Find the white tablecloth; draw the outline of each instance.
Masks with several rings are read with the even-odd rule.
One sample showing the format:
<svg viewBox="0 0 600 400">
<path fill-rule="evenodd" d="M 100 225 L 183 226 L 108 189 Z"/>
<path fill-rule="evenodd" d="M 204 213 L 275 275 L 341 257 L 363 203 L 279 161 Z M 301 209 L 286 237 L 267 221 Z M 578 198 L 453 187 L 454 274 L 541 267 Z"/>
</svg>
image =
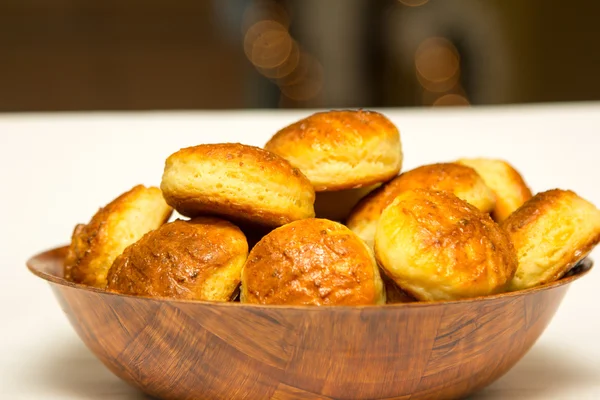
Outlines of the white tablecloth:
<svg viewBox="0 0 600 400">
<path fill-rule="evenodd" d="M 104 368 L 80 342 L 53 297 L 48 285 L 27 272 L 23 262 L 31 255 L 46 248 L 67 243 L 74 225 L 88 220 L 98 207 L 137 183 L 159 184 L 165 157 L 182 147 L 209 142 L 237 141 L 261 146 L 276 130 L 309 112 L 245 112 L 227 112 L 32 114 L 0 114 L 0 171 L 2 218 L 0 225 L 0 313 L 2 324 L 0 331 L 0 399 L 139 399 L 145 396 L 120 381 Z M 422 164 L 465 156 L 504 157 L 518 167 L 535 192 L 556 187 L 572 189 L 600 207 L 600 187 L 598 155 L 600 148 L 600 103 L 563 105 L 433 110 L 382 110 L 400 127 L 405 153 L 405 170 Z M 527 356 L 506 375 L 474 398 L 483 399 L 600 399 L 600 273 L 594 272 L 573 285 L 551 325 Z M 595 258 L 600 260 L 600 252 L 596 249 Z"/>
</svg>

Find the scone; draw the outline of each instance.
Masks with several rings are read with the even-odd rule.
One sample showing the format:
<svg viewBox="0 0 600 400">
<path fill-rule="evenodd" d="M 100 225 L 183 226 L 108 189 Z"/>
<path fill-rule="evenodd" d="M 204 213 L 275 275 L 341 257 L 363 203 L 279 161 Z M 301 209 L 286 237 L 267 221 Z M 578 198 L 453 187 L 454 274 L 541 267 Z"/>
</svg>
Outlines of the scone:
<svg viewBox="0 0 600 400">
<path fill-rule="evenodd" d="M 108 271 L 116 257 L 120 255 L 126 247 L 135 242 L 148 232 L 157 228 L 164 224 L 170 217 L 172 210 L 166 203 L 160 190 L 155 187 L 146 187 L 139 185 L 121 195 L 96 213 L 88 224 L 78 224 L 73 233 L 72 240 L 65 259 L 65 279 L 72 281 L 102 288 L 106 286 L 106 278 Z"/>
<path fill-rule="evenodd" d="M 402 151 L 399 132 L 392 122 L 380 113 L 360 110 L 356 111 L 339 111 L 319 112 L 286 127 L 275 134 L 265 145 L 265 149 L 275 153 L 286 159 L 306 175 L 317 191 L 352 189 L 386 181 L 397 175 L 402 165 Z"/>
<path fill-rule="evenodd" d="M 488 295 L 504 291 L 516 271 L 517 261 L 515 251 L 507 235 L 490 217 L 465 201 L 448 192 L 417 189 L 402 192 L 383 212 L 378 224 L 375 239 L 375 255 L 388 276 L 394 280 L 399 287 L 417 300 L 426 301 L 462 299 Z"/>
<path fill-rule="evenodd" d="M 161 187 L 166 201 L 181 214 L 190 217 L 201 215 L 212 214 L 245 223 L 252 223 L 270 227 L 275 227 L 300 219 L 314 217 L 314 191 L 309 181 L 298 169 L 291 166 L 289 162 L 273 153 L 256 147 L 233 143 L 208 144 L 182 149 L 170 156 L 166 161 Z"/>
<path fill-rule="evenodd" d="M 361 110 L 319 112 L 279 130 L 266 144 L 264 148 L 279 155 L 301 170 L 309 179 L 317 192 L 315 206 L 317 217 L 340 221 L 345 219 L 351 209 L 359 199 L 380 184 L 398 175 L 401 168 L 403 159 L 400 133 L 393 123 L 380 113 Z"/>
<path fill-rule="evenodd" d="M 559 279 L 569 271 L 575 264 L 586 256 L 600 242 L 600 211 L 592 204 L 578 196 L 574 192 L 555 189 L 538 194 L 526 202 L 500 225 L 509 235 L 516 249 L 519 265 L 510 288 L 516 290 L 535 286 Z"/>
<path fill-rule="evenodd" d="M 495 206 L 495 195 L 475 170 L 469 167 L 453 163 L 439 163 L 419 167 L 404 173 L 371 193 L 357 204 L 346 221 L 346 225 L 370 245 L 372 246 L 378 221 L 383 210 L 401 193 L 407 190 L 418 189 L 427 189 L 450 192 L 485 212 L 490 212 Z"/>
<path fill-rule="evenodd" d="M 193 300 L 220 301 L 228 301 L 234 296 L 240 282 L 241 271 L 248 254 L 248 245 L 245 237 L 239 228 L 227 221 L 213 217 L 199 217 L 188 221 L 179 220 L 163 225 L 158 229 L 147 234 L 138 241 L 127 248 L 114 262 L 109 272 L 107 289 L 125 294 Z"/>
<path fill-rule="evenodd" d="M 492 213 L 492 217 L 495 221 L 500 222 L 504 220 L 525 202 L 532 197 L 532 193 L 522 177 L 517 170 L 504 160 L 480 158 L 474 158 L 472 159 L 459 159 L 457 163 L 471 167 L 481 176 L 488 187 L 490 187 L 496 196 L 496 203 Z"/>
<path fill-rule="evenodd" d="M 242 272 L 241 302 L 260 304 L 316 305 L 364 305 L 385 303 L 385 293 L 378 267 L 372 252 L 362 240 L 341 224 L 326 219 L 305 219 L 277 228 L 263 238 L 251 251 Z"/>
</svg>

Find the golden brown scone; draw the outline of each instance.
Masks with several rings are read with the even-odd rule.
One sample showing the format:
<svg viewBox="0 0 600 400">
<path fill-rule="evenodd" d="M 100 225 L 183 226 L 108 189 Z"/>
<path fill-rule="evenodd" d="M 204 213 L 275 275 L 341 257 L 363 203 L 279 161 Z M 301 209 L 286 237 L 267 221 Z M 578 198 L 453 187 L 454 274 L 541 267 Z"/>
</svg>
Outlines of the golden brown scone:
<svg viewBox="0 0 600 400">
<path fill-rule="evenodd" d="M 511 284 L 511 289 L 518 290 L 550 282 L 561 278 L 579 261 L 585 257 L 600 241 L 600 211 L 592 204 L 578 196 L 574 192 L 555 189 L 538 194 L 526 202 L 500 225 L 509 235 L 516 249 L 519 265 Z"/>
<path fill-rule="evenodd" d="M 378 268 L 372 252 L 362 240 L 341 224 L 326 219 L 307 219 L 291 223 L 276 229 L 266 236 L 252 249 L 242 272 L 241 301 L 246 303 L 302 305 L 364 305 L 385 303 L 385 292 Z"/>
<path fill-rule="evenodd" d="M 486 185 L 481 177 L 472 168 L 454 163 L 439 163 L 424 166 L 405 172 L 396 178 L 371 193 L 358 203 L 348 217 L 347 226 L 368 243 L 372 247 L 378 220 L 383 210 L 403 191 L 415 189 L 427 189 L 450 192 L 485 212 L 491 211 L 495 204 L 495 196 L 491 189 Z"/>
<path fill-rule="evenodd" d="M 505 290 L 517 267 L 516 254 L 507 234 L 486 214 L 450 193 L 446 192 L 419 189 L 403 192 L 384 210 L 378 224 L 375 239 L 375 254 L 382 268 L 403 290 L 416 299 L 428 301 L 461 299 L 492 294 Z"/>
<path fill-rule="evenodd" d="M 120 196 L 98 211 L 87 225 L 78 224 L 73 233 L 72 240 L 65 259 L 65 278 L 72 281 L 102 288 L 106 286 L 106 278 L 108 271 L 116 257 L 120 255 L 125 248 L 139 239 L 148 232 L 159 227 L 167 221 L 173 211 L 164 201 L 161 191 L 155 187 L 146 187 L 139 185 Z"/>
<path fill-rule="evenodd" d="M 471 167 L 481 176 L 486 184 L 496 194 L 496 203 L 492 213 L 492 217 L 495 221 L 500 222 L 504 220 L 525 202 L 532 197 L 532 193 L 522 177 L 517 170 L 504 160 L 479 158 L 473 159 L 459 159 L 457 163 Z"/>
<path fill-rule="evenodd" d="M 282 225 L 298 219 L 314 217 L 314 206 L 315 193 L 309 181 L 298 169 L 291 166 L 289 162 L 273 153 L 256 147 L 234 143 L 208 144 L 182 149 L 167 158 L 161 186 L 166 202 L 183 215 L 191 217 L 206 214 L 220 215 L 236 221 L 254 223 L 272 227 Z"/>
<path fill-rule="evenodd" d="M 244 235 L 239 228 L 227 221 L 213 217 L 199 217 L 188 221 L 178 220 L 164 225 L 158 229 L 147 234 L 141 239 L 127 248 L 115 261 L 108 274 L 108 289 L 125 294 L 193 300 L 228 301 L 235 295 L 240 282 L 241 269 L 248 255 L 248 246 Z"/>
<path fill-rule="evenodd" d="M 321 218 L 328 219 L 339 222 L 345 221 L 353 207 L 363 198 L 379 186 L 381 184 L 377 184 L 361 188 L 344 190 L 338 191 L 324 191 L 316 193 L 315 208 L 315 213 L 317 218 Z"/>
<path fill-rule="evenodd" d="M 319 112 L 286 127 L 278 132 L 266 143 L 265 148 L 281 156 L 300 169 L 309 179 L 317 192 L 358 188 L 384 182 L 396 176 L 400 171 L 403 158 L 399 131 L 392 122 L 380 113 L 360 110 L 356 111 L 339 111 Z"/>
</svg>

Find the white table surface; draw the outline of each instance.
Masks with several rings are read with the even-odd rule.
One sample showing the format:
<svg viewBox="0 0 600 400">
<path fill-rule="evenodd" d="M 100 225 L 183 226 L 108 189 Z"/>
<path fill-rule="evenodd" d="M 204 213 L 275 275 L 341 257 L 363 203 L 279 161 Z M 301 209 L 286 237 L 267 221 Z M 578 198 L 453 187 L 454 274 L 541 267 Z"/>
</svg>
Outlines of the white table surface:
<svg viewBox="0 0 600 400">
<path fill-rule="evenodd" d="M 212 113 L 192 112 L 163 113 L 0 114 L 0 171 L 2 218 L 0 225 L 0 399 L 141 399 L 146 397 L 117 379 L 85 348 L 71 328 L 46 283 L 32 276 L 23 265 L 32 253 L 68 242 L 74 224 L 88 220 L 98 207 L 137 183 L 159 184 L 165 157 L 182 147 L 209 142 L 238 141 L 261 146 L 276 130 L 309 112 L 245 112 Z M 382 110 L 400 127 L 405 154 L 404 170 L 423 164 L 466 156 L 504 157 L 518 167 L 535 192 L 556 187 L 571 189 L 600 206 L 599 152 L 600 148 L 600 103 L 565 105 L 433 110 Z M 573 284 L 555 318 L 536 345 L 507 375 L 473 398 L 484 399 L 600 399 L 600 272 L 593 271 L 587 277 Z M 600 260 L 598 249 L 591 255 Z"/>
</svg>

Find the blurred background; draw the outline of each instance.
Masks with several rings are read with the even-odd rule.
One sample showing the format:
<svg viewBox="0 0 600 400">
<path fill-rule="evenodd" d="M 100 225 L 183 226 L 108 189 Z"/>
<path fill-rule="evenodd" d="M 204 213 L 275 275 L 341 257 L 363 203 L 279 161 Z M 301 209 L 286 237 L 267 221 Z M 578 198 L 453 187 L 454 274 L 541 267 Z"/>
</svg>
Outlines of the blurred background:
<svg viewBox="0 0 600 400">
<path fill-rule="evenodd" d="M 1 0 L 0 7 L 0 111 L 121 110 L 340 107 L 420 107 L 600 100 L 600 2 L 593 0 L 552 1 L 540 0 L 217 0 L 138 1 L 102 0 Z"/>
</svg>

